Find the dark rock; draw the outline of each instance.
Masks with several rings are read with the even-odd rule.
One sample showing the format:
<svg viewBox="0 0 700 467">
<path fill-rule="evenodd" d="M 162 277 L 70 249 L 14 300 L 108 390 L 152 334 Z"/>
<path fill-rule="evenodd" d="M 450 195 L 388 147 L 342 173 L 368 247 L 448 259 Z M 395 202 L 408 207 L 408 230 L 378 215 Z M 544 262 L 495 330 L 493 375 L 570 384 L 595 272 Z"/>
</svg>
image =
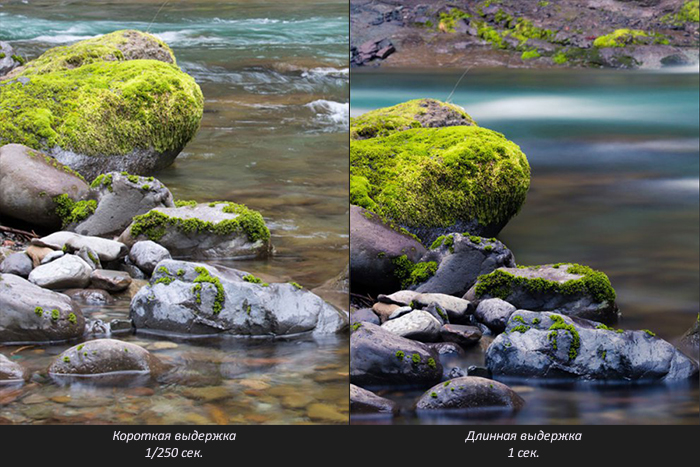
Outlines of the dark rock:
<svg viewBox="0 0 700 467">
<path fill-rule="evenodd" d="M 37 286 L 17 276 L 8 274 L 0 274 L 0 343 L 9 343 L 64 341 L 79 337 L 83 334 L 85 323 L 82 312 L 75 302 L 66 296 Z"/>
<path fill-rule="evenodd" d="M 23 252 L 11 254 L 0 263 L 0 273 L 13 274 L 27 279 L 33 268 L 33 263 L 31 258 Z"/>
<path fill-rule="evenodd" d="M 352 331 L 350 341 L 350 377 L 351 383 L 363 386 L 389 384 L 420 385 L 430 384 L 440 381 L 442 374 L 442 367 L 437 352 L 425 345 L 418 342 L 403 338 L 370 323 L 363 323 L 360 327 Z"/>
<path fill-rule="evenodd" d="M 124 374 L 129 373 L 139 374 L 158 373 L 163 367 L 162 363 L 155 357 L 151 355 L 148 351 L 137 345 L 112 339 L 99 339 L 86 342 L 70 348 L 58 356 L 48 369 L 48 373 L 53 377 L 71 376 L 75 377 L 104 375 L 112 373 Z"/>
<path fill-rule="evenodd" d="M 440 356 L 462 356 L 466 353 L 463 348 L 457 344 L 453 342 L 438 342 L 427 344 L 430 348 L 434 349 Z"/>
<path fill-rule="evenodd" d="M 109 324 L 109 328 L 111 333 L 120 333 L 133 332 L 134 330 L 133 321 L 130 319 L 112 319 Z"/>
<path fill-rule="evenodd" d="M 166 332 L 190 335 L 207 335 L 222 334 L 246 336 L 278 336 L 312 332 L 316 334 L 332 334 L 341 332 L 348 327 L 348 315 L 336 309 L 312 293 L 288 283 L 266 284 L 255 280 L 253 276 L 242 271 L 183 261 L 165 260 L 158 265 L 149 285 L 139 290 L 131 301 L 131 317 L 138 331 Z"/>
<path fill-rule="evenodd" d="M 357 414 L 392 414 L 397 411 L 396 403 L 381 397 L 367 390 L 352 384 L 350 386 L 350 412 Z"/>
<path fill-rule="evenodd" d="M 474 365 L 468 366 L 467 372 L 468 376 L 473 376 L 490 379 L 492 378 L 492 374 L 487 368 Z"/>
<path fill-rule="evenodd" d="M 516 311 L 517 308 L 504 300 L 497 298 L 482 300 L 477 307 L 475 312 L 475 316 L 477 320 L 484 324 L 495 333 L 501 333 L 505 328 L 506 324 L 512 313 Z"/>
<path fill-rule="evenodd" d="M 401 286 L 401 279 L 396 276 L 396 259 L 403 256 L 410 261 L 417 262 L 426 250 L 419 242 L 390 223 L 386 223 L 378 216 L 357 206 L 351 206 L 350 213 L 350 268 L 353 292 L 361 294 L 367 293 L 371 294 L 399 290 Z"/>
<path fill-rule="evenodd" d="M 416 410 L 474 409 L 501 409 L 509 411 L 518 411 L 524 406 L 525 402 L 520 396 L 507 386 L 496 381 L 477 377 L 467 376 L 450 380 L 433 387 L 421 396 L 416 405 Z"/>
<path fill-rule="evenodd" d="M 474 345 L 481 339 L 482 335 L 481 331 L 477 327 L 451 324 L 446 324 L 441 328 L 440 335 L 443 341 L 453 342 L 463 347 L 468 347 Z"/>
<path fill-rule="evenodd" d="M 373 310 L 368 308 L 364 308 L 351 312 L 350 316 L 351 324 L 358 322 L 367 322 L 372 324 L 379 325 L 380 323 L 379 317 L 375 314 Z"/>
<path fill-rule="evenodd" d="M 89 305 L 106 305 L 114 303 L 115 299 L 105 290 L 99 289 L 70 289 L 63 292 L 66 295 L 72 299 Z"/>
<path fill-rule="evenodd" d="M 90 278 L 91 286 L 98 289 L 102 289 L 112 293 L 117 293 L 126 290 L 132 282 L 132 278 L 125 272 L 121 271 L 113 271 L 98 269 L 91 272 Z"/>
<path fill-rule="evenodd" d="M 686 354 L 692 357 L 697 361 L 700 359 L 700 316 L 699 314 L 693 326 L 683 335 L 680 341 L 680 348 L 685 351 Z"/>
<path fill-rule="evenodd" d="M 486 365 L 494 375 L 528 378 L 634 381 L 643 380 L 677 381 L 698 377 L 698 365 L 667 342 L 646 331 L 630 331 L 618 332 L 593 321 L 573 318 L 553 313 L 541 313 L 519 310 L 509 319 L 505 332 L 496 338 L 486 351 Z"/>
<path fill-rule="evenodd" d="M 449 380 L 461 377 L 467 376 L 467 373 L 461 368 L 457 367 L 453 367 L 448 371 L 445 372 L 445 380 Z"/>
</svg>

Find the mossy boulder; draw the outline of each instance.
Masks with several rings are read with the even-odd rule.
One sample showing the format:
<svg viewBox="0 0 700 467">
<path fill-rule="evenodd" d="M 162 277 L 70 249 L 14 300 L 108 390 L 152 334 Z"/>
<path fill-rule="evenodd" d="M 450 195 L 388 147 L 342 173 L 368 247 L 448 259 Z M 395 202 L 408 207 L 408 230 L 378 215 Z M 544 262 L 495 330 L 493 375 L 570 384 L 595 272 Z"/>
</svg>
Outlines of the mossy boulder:
<svg viewBox="0 0 700 467">
<path fill-rule="evenodd" d="M 609 323 L 617 322 L 619 311 L 615 302 L 616 294 L 607 276 L 603 273 L 578 264 L 563 263 L 551 265 L 509 268 L 499 268 L 491 273 L 479 277 L 477 282 L 465 295 L 466 299 L 476 303 L 491 298 L 499 298 L 511 304 L 517 308 L 535 311 L 556 311 L 566 315 Z"/>
<path fill-rule="evenodd" d="M 368 112 L 360 116 L 351 119 L 351 138 L 355 140 L 386 136 L 393 133 L 414 128 L 432 128 L 454 126 L 476 126 L 475 121 L 460 107 L 456 105 L 442 102 L 432 99 L 417 99 L 386 108 L 383 108 Z"/>
<path fill-rule="evenodd" d="M 0 148 L 0 215 L 20 220 L 34 226 L 48 228 L 60 228 L 67 218 L 79 217 L 86 204 L 83 200 L 89 193 L 89 187 L 81 175 L 49 156 L 33 149 L 17 144 L 8 144 Z"/>
<path fill-rule="evenodd" d="M 197 336 L 218 334 L 240 336 L 280 336 L 304 333 L 323 334 L 339 333 L 347 329 L 348 315 L 336 309 L 311 292 L 290 283 L 267 283 L 247 272 L 182 261 L 164 260 L 158 264 L 149 284 L 141 289 L 132 299 L 130 316 L 136 328 L 141 332 L 168 333 Z"/>
<path fill-rule="evenodd" d="M 145 214 L 134 217 L 133 221 L 118 240 L 132 247 L 137 241 L 150 240 L 163 246 L 174 256 L 194 258 L 213 258 L 256 257 L 265 256 L 271 253 L 270 233 L 261 214 L 239 204 L 221 201 L 199 204 L 195 202 L 187 203 L 171 208 L 156 208 Z"/>
<path fill-rule="evenodd" d="M 496 235 L 520 209 L 525 200 L 530 182 L 530 168 L 526 158 L 518 146 L 499 133 L 475 126 L 453 126 L 437 128 L 414 128 L 364 140 L 351 139 L 350 157 L 351 173 L 350 202 L 396 223 L 414 233 L 428 246 L 440 235 L 451 232 L 467 232 L 488 237 Z"/>
<path fill-rule="evenodd" d="M 465 376 L 448 380 L 427 390 L 416 403 L 417 411 L 436 410 L 451 410 L 462 409 L 460 411 L 486 409 L 513 412 L 519 410 L 525 405 L 525 401 L 519 395 L 506 385 L 493 380 L 474 376 Z"/>
<path fill-rule="evenodd" d="M 82 336 L 85 329 L 85 322 L 82 311 L 68 296 L 45 289 L 33 284 L 26 280 L 12 274 L 0 274 L 0 343 L 37 343 L 69 340 Z"/>
<path fill-rule="evenodd" d="M 203 96 L 194 79 L 179 69 L 172 52 L 165 43 L 151 35 L 136 31 L 118 31 L 113 33 L 50 50 L 4 77 L 0 84 L 0 144 L 17 143 L 45 152 L 91 179 L 99 174 L 114 170 L 145 174 L 169 166 L 198 130 L 203 112 Z"/>
<path fill-rule="evenodd" d="M 147 177 L 134 175 L 124 172 L 111 172 L 100 175 L 92 181 L 88 198 L 94 203 L 94 208 L 82 219 L 71 222 L 65 228 L 70 231 L 89 236 L 111 236 L 121 234 L 131 223 L 135 216 L 144 214 L 155 208 L 162 207 L 176 207 L 171 193 L 160 181 L 151 176 Z"/>
<path fill-rule="evenodd" d="M 138 345 L 113 339 L 99 339 L 86 342 L 72 347 L 60 354 L 49 367 L 48 372 L 52 377 L 87 377 L 102 376 L 112 374 L 134 374 L 138 375 L 158 373 L 165 367 L 160 360 Z"/>
<path fill-rule="evenodd" d="M 555 313 L 518 310 L 511 315 L 504 332 L 493 341 L 486 353 L 486 363 L 489 370 L 496 376 L 528 378 L 634 381 L 678 381 L 698 377 L 698 364 L 649 330 L 631 331 L 616 330 L 598 322 L 565 316 Z"/>
</svg>

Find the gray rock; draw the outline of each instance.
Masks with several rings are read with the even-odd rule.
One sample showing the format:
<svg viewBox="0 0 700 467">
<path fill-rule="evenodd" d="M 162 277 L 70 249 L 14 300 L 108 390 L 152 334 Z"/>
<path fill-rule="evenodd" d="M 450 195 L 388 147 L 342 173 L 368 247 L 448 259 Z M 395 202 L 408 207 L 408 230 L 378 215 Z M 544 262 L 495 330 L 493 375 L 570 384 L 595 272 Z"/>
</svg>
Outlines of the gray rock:
<svg viewBox="0 0 700 467">
<path fill-rule="evenodd" d="M 92 287 L 105 290 L 111 293 L 117 293 L 126 290 L 132 282 L 132 279 L 126 272 L 98 269 L 93 271 L 90 276 L 90 282 Z"/>
<path fill-rule="evenodd" d="M 395 259 L 405 255 L 411 262 L 418 262 L 426 250 L 420 243 L 407 233 L 402 233 L 400 229 L 390 223 L 386 223 L 376 215 L 357 206 L 351 206 L 350 213 L 350 263 L 353 292 L 374 294 L 399 290 L 401 286 L 401 278 L 397 277 Z"/>
<path fill-rule="evenodd" d="M 64 256 L 66 254 L 62 251 L 58 250 L 47 254 L 41 261 L 41 264 L 47 264 Z"/>
<path fill-rule="evenodd" d="M 151 230 L 143 232 L 139 230 L 139 218 L 134 219 L 133 223 L 120 235 L 119 240 L 129 246 L 133 246 L 137 242 L 150 239 L 165 247 L 172 255 L 193 258 L 237 258 L 266 256 L 272 252 L 268 229 L 264 226 L 265 236 L 246 224 L 236 229 L 224 229 L 225 233 L 219 233 L 216 229 L 225 227 L 242 215 L 228 211 L 228 203 L 208 203 L 174 208 L 156 208 L 143 215 L 158 217 L 159 226 L 156 234 Z M 188 222 L 200 222 L 211 226 L 211 229 L 190 228 Z M 255 211 L 250 211 L 252 216 L 260 216 Z M 264 224 L 261 215 L 258 220 Z"/>
<path fill-rule="evenodd" d="M 133 298 L 131 304 L 131 317 L 138 331 L 166 332 L 190 335 L 226 334 L 244 336 L 277 336 L 311 332 L 315 334 L 329 334 L 341 332 L 348 327 L 348 317 L 346 313 L 339 311 L 312 293 L 288 283 L 264 284 L 254 283 L 244 280 L 245 272 L 183 261 L 165 260 L 158 265 L 149 285 L 142 288 Z"/>
<path fill-rule="evenodd" d="M 432 261 L 438 262 L 438 268 L 435 274 L 425 282 L 415 287 L 416 292 L 439 293 L 461 297 L 475 284 L 479 276 L 490 273 L 501 267 L 515 267 L 513 254 L 504 244 L 497 240 L 474 236 L 469 236 L 456 233 L 447 235 L 442 243 L 429 251 L 420 260 L 425 262 Z"/>
<path fill-rule="evenodd" d="M 82 312 L 75 302 L 65 295 L 41 288 L 17 276 L 3 273 L 0 277 L 0 342 L 5 343 L 43 342 L 64 341 L 79 337 L 84 333 L 85 323 Z"/>
<path fill-rule="evenodd" d="M 12 57 L 16 54 L 13 48 L 6 42 L 0 41 L 0 61 L 0 77 L 2 77 L 21 64 Z"/>
<path fill-rule="evenodd" d="M 33 263 L 30 257 L 23 252 L 11 254 L 0 263 L 0 273 L 13 274 L 27 279 L 33 268 Z"/>
<path fill-rule="evenodd" d="M 432 316 L 442 325 L 448 324 L 450 322 L 448 317 L 444 310 L 438 305 L 432 302 L 428 307 L 422 310 L 428 312 Z"/>
<path fill-rule="evenodd" d="M 29 276 L 29 281 L 43 288 L 54 289 L 84 288 L 88 286 L 90 282 L 91 267 L 81 259 L 74 255 L 66 255 L 58 259 L 49 263 L 41 265 L 33 270 Z"/>
<path fill-rule="evenodd" d="M 112 319 L 109 324 L 109 328 L 111 333 L 122 333 L 131 332 L 134 330 L 133 321 L 130 319 Z"/>
<path fill-rule="evenodd" d="M 171 259 L 171 256 L 168 250 L 164 247 L 150 240 L 136 242 L 132 247 L 129 253 L 129 258 L 133 264 L 143 271 L 146 275 L 151 276 L 157 264 L 166 259 Z"/>
<path fill-rule="evenodd" d="M 25 381 L 28 375 L 27 371 L 19 364 L 11 361 L 4 355 L 0 353 L 0 387 L 4 384 L 20 383 Z"/>
<path fill-rule="evenodd" d="M 65 248 L 70 251 L 78 251 L 84 247 L 91 248 L 98 256 L 100 261 L 107 262 L 116 260 L 125 256 L 128 254 L 128 247 L 122 243 L 116 241 L 98 237 L 84 236 L 72 232 L 60 231 L 39 239 L 34 239 L 31 241 L 32 245 L 51 248 L 55 250 L 62 250 Z"/>
<path fill-rule="evenodd" d="M 492 374 L 487 368 L 475 365 L 468 366 L 467 372 L 468 376 L 476 376 L 489 379 L 492 379 Z"/>
<path fill-rule="evenodd" d="M 97 253 L 87 246 L 82 246 L 75 254 L 82 259 L 94 270 L 98 269 L 102 269 L 101 262 Z"/>
<path fill-rule="evenodd" d="M 449 342 L 453 342 L 463 347 L 467 347 L 472 346 L 479 342 L 482 336 L 481 332 L 477 327 L 471 326 L 451 324 L 446 324 L 441 328 L 440 335 L 443 341 Z"/>
<path fill-rule="evenodd" d="M 69 225 L 66 229 L 83 235 L 94 236 L 108 236 L 121 234 L 131 223 L 134 217 L 146 213 L 155 208 L 175 207 L 171 192 L 158 180 L 151 177 L 147 177 L 125 174 L 121 172 L 111 172 L 101 175 L 92 183 L 90 196 L 97 201 L 97 206 L 93 214 L 83 221 Z"/>
<path fill-rule="evenodd" d="M 137 345 L 113 339 L 99 339 L 86 342 L 72 347 L 60 354 L 50 366 L 47 372 L 52 376 L 72 376 L 76 377 L 104 375 L 112 373 L 134 373 L 138 374 L 157 373 L 164 367 L 161 362 L 146 350 Z"/>
<path fill-rule="evenodd" d="M 464 349 L 460 346 L 453 342 L 439 342 L 427 344 L 433 349 L 440 355 L 453 356 L 461 356 L 465 355 Z"/>
<path fill-rule="evenodd" d="M 409 313 L 414 310 L 409 306 L 402 306 L 404 307 L 399 307 L 394 310 L 389 316 L 386 321 L 398 318 L 405 315 Z"/>
<path fill-rule="evenodd" d="M 368 322 L 377 325 L 381 324 L 380 323 L 379 317 L 375 314 L 373 310 L 368 308 L 363 308 L 350 313 L 351 324 L 359 322 Z"/>
<path fill-rule="evenodd" d="M 700 316 L 699 314 L 694 324 L 681 338 L 679 346 L 686 354 L 692 357 L 697 361 L 700 357 Z"/>
<path fill-rule="evenodd" d="M 350 382 L 361 386 L 390 384 L 407 385 L 420 385 L 433 384 L 441 380 L 442 368 L 437 352 L 429 347 L 419 342 L 403 338 L 385 330 L 381 327 L 368 323 L 364 323 L 352 331 L 350 341 Z"/>
<path fill-rule="evenodd" d="M 495 375 L 529 378 L 636 381 L 641 380 L 653 380 L 674 381 L 698 377 L 698 365 L 667 342 L 646 331 L 631 331 L 617 332 L 593 321 L 567 317 L 559 314 L 518 310 L 509 320 L 505 332 L 499 335 L 487 349 L 486 362 L 488 369 Z"/>
<path fill-rule="evenodd" d="M 413 306 L 422 309 L 426 309 L 433 305 L 439 307 L 447 316 L 449 322 L 459 324 L 468 322 L 473 309 L 472 303 L 467 300 L 445 294 L 435 293 L 422 293 L 414 296 L 412 300 Z"/>
<path fill-rule="evenodd" d="M 416 310 L 403 316 L 386 322 L 382 325 L 382 329 L 405 338 L 425 342 L 436 342 L 439 338 L 441 325 L 438 320 L 426 311 Z"/>
<path fill-rule="evenodd" d="M 475 316 L 478 321 L 484 324 L 495 333 L 501 333 L 505 328 L 506 324 L 512 313 L 516 311 L 517 308 L 504 300 L 497 298 L 482 300 L 477 307 L 475 312 Z"/>
<path fill-rule="evenodd" d="M 619 311 L 614 300 L 615 294 L 607 277 L 602 273 L 592 270 L 587 274 L 574 274 L 569 271 L 576 266 L 570 264 L 548 265 L 521 268 L 500 268 L 489 275 L 480 277 L 478 282 L 464 297 L 469 300 L 478 301 L 496 297 L 501 298 L 519 309 L 535 311 L 554 311 L 570 316 L 610 323 L 617 322 Z M 479 297 L 476 293 L 481 288 Z"/>
<path fill-rule="evenodd" d="M 0 215 L 15 218 L 36 226 L 55 229 L 61 227 L 62 220 L 56 211 L 57 205 L 52 198 L 65 194 L 75 201 L 82 200 L 88 193 L 89 187 L 81 177 L 55 160 L 39 152 L 18 144 L 8 144 L 0 148 Z"/>
<path fill-rule="evenodd" d="M 457 367 L 452 367 L 454 368 L 449 369 L 449 371 L 445 371 L 445 380 L 450 380 L 461 377 L 467 376 L 467 375 L 466 371 L 461 368 Z"/>
<path fill-rule="evenodd" d="M 356 414 L 392 414 L 398 411 L 395 403 L 385 398 L 379 396 L 367 390 L 352 384 L 350 386 L 350 412 Z"/>
<path fill-rule="evenodd" d="M 63 292 L 63 293 L 76 301 L 91 305 L 106 305 L 114 303 L 115 299 L 105 290 L 99 289 L 70 289 Z"/>
<path fill-rule="evenodd" d="M 476 409 L 501 409 L 509 411 L 518 411 L 524 406 L 525 402 L 520 396 L 507 386 L 496 381 L 477 377 L 467 376 L 450 380 L 444 383 L 439 384 L 431 388 L 423 394 L 416 404 L 416 410 Z"/>
<path fill-rule="evenodd" d="M 409 290 L 402 290 L 388 295 L 380 294 L 377 298 L 379 302 L 387 304 L 394 304 L 400 306 L 410 306 L 412 303 L 415 297 L 419 295 L 417 292 Z"/>
</svg>

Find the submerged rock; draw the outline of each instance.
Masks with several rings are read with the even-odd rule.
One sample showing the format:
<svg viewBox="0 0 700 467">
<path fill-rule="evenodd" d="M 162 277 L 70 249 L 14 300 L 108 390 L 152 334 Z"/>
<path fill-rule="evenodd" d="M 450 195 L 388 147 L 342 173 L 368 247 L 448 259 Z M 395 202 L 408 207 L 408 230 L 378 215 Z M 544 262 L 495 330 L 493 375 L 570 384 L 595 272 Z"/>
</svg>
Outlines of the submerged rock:
<svg viewBox="0 0 700 467">
<path fill-rule="evenodd" d="M 6 356 L 0 353 L 0 386 L 4 384 L 17 383 L 25 381 L 27 377 L 27 371 L 22 366 L 15 362 L 10 361 Z"/>
<path fill-rule="evenodd" d="M 377 110 L 371 113 L 372 126 L 381 128 L 365 139 L 351 139 L 350 155 L 351 185 L 351 204 L 365 208 L 406 228 L 428 244 L 444 232 L 470 232 L 476 235 L 495 236 L 519 210 L 525 200 L 530 182 L 530 167 L 519 147 L 497 132 L 465 124 L 457 126 L 423 128 L 421 124 L 401 123 L 391 108 Z M 369 117 L 361 116 L 351 120 L 351 134 L 368 133 L 364 126 Z"/>
<path fill-rule="evenodd" d="M 53 376 L 91 376 L 106 375 L 112 373 L 128 373 L 143 374 L 159 372 L 163 367 L 159 359 L 151 355 L 148 351 L 137 345 L 113 339 L 99 339 L 83 343 L 70 348 L 58 356 L 48 369 L 48 373 Z"/>
<path fill-rule="evenodd" d="M 416 410 L 474 409 L 499 409 L 511 411 L 518 411 L 525 405 L 525 401 L 515 392 L 507 386 L 499 382 L 475 376 L 465 376 L 452 379 L 428 389 L 420 398 L 416 404 Z"/>
<path fill-rule="evenodd" d="M 626 381 L 649 380 L 678 381 L 698 376 L 698 365 L 667 342 L 657 337 L 651 331 L 630 331 L 614 330 L 598 322 L 568 317 L 554 313 L 518 310 L 511 315 L 505 331 L 495 339 L 486 351 L 486 363 L 489 370 L 495 375 L 531 378 L 598 380 L 622 380 Z"/>
<path fill-rule="evenodd" d="M 279 336 L 310 332 L 317 334 L 331 334 L 340 332 L 347 328 L 348 316 L 330 305 L 317 296 L 292 284 L 285 283 L 267 284 L 251 275 L 241 271 L 224 269 L 202 264 L 170 260 L 160 262 L 149 285 L 141 289 L 133 298 L 131 304 L 131 317 L 137 329 L 195 335 L 227 334 L 241 336 Z"/>
<path fill-rule="evenodd" d="M 438 237 L 432 244 L 429 251 L 420 260 L 426 262 L 432 261 L 439 264 L 435 274 L 426 281 L 418 285 L 415 290 L 419 292 L 439 293 L 461 297 L 475 284 L 479 276 L 488 274 L 501 267 L 516 267 L 514 257 L 511 251 L 502 243 L 494 238 L 485 238 L 467 234 L 454 233 Z"/>
<path fill-rule="evenodd" d="M 355 414 L 391 414 L 397 411 L 396 405 L 394 402 L 379 396 L 367 390 L 350 383 L 350 411 Z"/>
<path fill-rule="evenodd" d="M 411 283 L 411 269 L 406 267 L 417 263 L 426 251 L 422 244 L 412 236 L 391 223 L 383 220 L 378 216 L 358 206 L 350 206 L 350 264 L 352 279 L 352 288 L 354 293 L 368 293 L 373 294 L 398 290 L 402 287 L 402 282 Z"/>
<path fill-rule="evenodd" d="M 165 247 L 172 255 L 196 258 L 221 258 L 265 256 L 271 252 L 270 233 L 261 214 L 238 204 L 227 202 L 214 202 L 206 204 L 193 203 L 175 208 L 157 208 L 134 218 L 132 223 L 120 236 L 118 240 L 130 246 L 139 241 L 151 240 Z"/>
<path fill-rule="evenodd" d="M 442 378 L 442 367 L 437 352 L 422 343 L 401 337 L 370 323 L 356 323 L 353 327 L 350 340 L 350 382 L 361 386 L 391 384 L 416 385 L 434 384 Z"/>
<path fill-rule="evenodd" d="M 90 208 L 86 201 L 82 201 L 88 194 L 89 188 L 82 176 L 47 155 L 19 144 L 8 144 L 0 148 L 0 215 L 15 218 L 35 226 L 58 229 L 73 218 L 79 218 L 85 214 L 85 210 Z M 2 134 L 0 130 L 0 143 L 2 140 Z"/>
<path fill-rule="evenodd" d="M 131 175 L 126 172 L 110 172 L 99 176 L 92 182 L 90 196 L 96 203 L 94 210 L 86 219 L 69 224 L 66 229 L 86 236 L 108 236 L 121 234 L 131 223 L 135 216 L 144 214 L 155 208 L 175 207 L 172 195 L 168 189 L 158 180 L 152 177 L 143 177 Z"/>
<path fill-rule="evenodd" d="M 169 166 L 198 130 L 203 112 L 203 96 L 194 79 L 179 69 L 172 52 L 165 43 L 151 35 L 136 31 L 118 31 L 113 33 L 49 50 L 0 82 L 0 144 L 14 141 L 45 152 L 89 178 L 114 170 L 143 174 Z"/>
<path fill-rule="evenodd" d="M 500 268 L 490 274 L 481 277 L 472 289 L 466 294 L 465 298 L 478 301 L 496 297 L 504 300 L 517 308 L 535 311 L 556 311 L 565 315 L 610 323 L 616 322 L 619 314 L 615 301 L 616 295 L 607 276 L 588 267 L 575 264 L 558 264 L 520 268 Z"/>
<path fill-rule="evenodd" d="M 0 274 L 0 342 L 4 343 L 64 341 L 79 337 L 83 334 L 85 327 L 85 321 L 82 312 L 75 302 L 65 295 L 39 287 L 20 277 L 8 274 Z"/>
</svg>

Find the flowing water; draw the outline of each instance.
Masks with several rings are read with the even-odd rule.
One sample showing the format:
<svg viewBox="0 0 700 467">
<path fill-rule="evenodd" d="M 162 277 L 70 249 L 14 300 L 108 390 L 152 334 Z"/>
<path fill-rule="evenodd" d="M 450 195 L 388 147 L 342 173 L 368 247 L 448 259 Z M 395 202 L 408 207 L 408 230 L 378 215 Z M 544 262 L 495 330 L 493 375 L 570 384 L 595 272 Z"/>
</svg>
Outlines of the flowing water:
<svg viewBox="0 0 700 467">
<path fill-rule="evenodd" d="M 154 175 L 172 190 L 175 198 L 201 201 L 232 200 L 260 211 L 270 226 L 276 254 L 268 260 L 220 261 L 223 265 L 243 269 L 272 281 L 296 281 L 310 290 L 342 273 L 348 262 L 348 149 L 347 126 L 349 110 L 347 3 L 343 1 L 253 2 L 159 1 L 129 0 L 122 2 L 90 1 L 13 1 L 0 3 L 0 40 L 10 42 L 20 54 L 33 59 L 46 49 L 122 29 L 136 29 L 153 32 L 172 46 L 180 67 L 195 77 L 205 95 L 205 113 L 199 133 L 172 166 Z M 143 344 L 176 368 L 163 380 L 132 388 L 58 387 L 43 378 L 47 364 L 67 346 L 1 347 L 2 352 L 38 373 L 34 382 L 22 388 L 0 388 L 0 420 L 21 423 L 273 423 L 339 422 L 347 418 L 347 338 L 246 341 L 227 339 L 187 342 L 136 335 L 124 339 Z M 124 318 L 128 313 L 128 297 L 108 307 L 85 307 L 86 314 L 92 319 Z M 346 303 L 335 294 L 335 303 L 346 308 Z"/>
<path fill-rule="evenodd" d="M 480 125 L 501 132 L 519 145 L 527 156 L 532 170 L 531 187 L 523 209 L 498 236 L 514 253 L 517 263 L 526 265 L 563 262 L 578 262 L 606 272 L 617 292 L 622 317 L 620 328 L 649 329 L 673 343 L 693 324 L 699 310 L 699 109 L 698 68 L 664 72 L 553 71 L 517 70 L 468 72 L 450 99 L 464 108 Z M 698 423 L 698 381 L 683 385 L 621 386 L 594 387 L 587 385 L 550 387 L 511 382 L 528 404 L 516 417 L 498 417 L 498 423 L 629 423 Z M 415 98 L 447 99 L 463 71 L 444 73 L 394 70 L 354 73 L 352 79 L 352 116 Z M 409 408 L 423 391 L 395 391 L 384 388 L 379 394 L 397 400 L 406 411 L 393 423 L 465 423 L 461 417 L 418 418 Z M 447 362 L 447 366 L 483 365 L 483 351 L 475 349 L 463 358 Z M 358 423 L 389 423 L 385 420 L 359 418 Z"/>
</svg>

